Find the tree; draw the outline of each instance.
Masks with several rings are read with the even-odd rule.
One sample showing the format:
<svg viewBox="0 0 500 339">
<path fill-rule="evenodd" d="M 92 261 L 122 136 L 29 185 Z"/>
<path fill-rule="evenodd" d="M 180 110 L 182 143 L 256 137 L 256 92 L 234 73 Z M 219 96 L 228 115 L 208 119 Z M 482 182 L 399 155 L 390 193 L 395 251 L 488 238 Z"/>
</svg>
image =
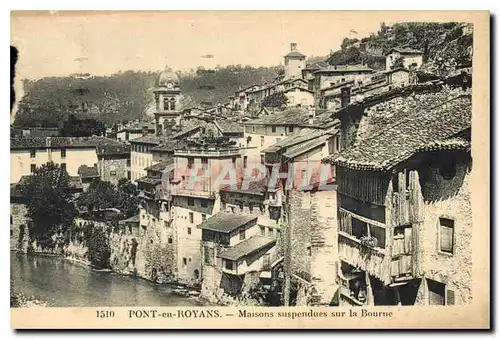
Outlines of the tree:
<svg viewBox="0 0 500 339">
<path fill-rule="evenodd" d="M 118 197 L 117 192 L 114 186 L 108 181 L 103 181 L 97 179 L 90 184 L 86 192 L 82 193 L 78 198 L 77 203 L 79 206 L 86 207 L 88 212 L 92 215 L 93 213 L 104 209 L 111 208 L 115 208 L 118 204 Z"/>
<path fill-rule="evenodd" d="M 137 196 L 137 187 L 125 179 L 119 181 L 118 187 L 113 186 L 110 182 L 106 181 L 96 180 L 90 184 L 86 192 L 82 193 L 77 200 L 78 205 L 86 208 L 90 215 L 95 215 L 98 211 L 109 208 L 115 208 L 120 210 L 127 218 L 137 213 L 139 199 Z"/>
<path fill-rule="evenodd" d="M 88 247 L 87 255 L 92 267 L 100 269 L 109 267 L 110 249 L 108 236 L 102 227 L 95 227 L 92 223 L 90 229 L 85 240 Z"/>
<path fill-rule="evenodd" d="M 88 137 L 94 135 L 101 136 L 105 134 L 106 129 L 104 123 L 95 119 L 80 119 L 72 114 L 68 116 L 68 120 L 64 124 L 61 133 L 63 136 L 80 137 Z"/>
<path fill-rule="evenodd" d="M 283 92 L 278 92 L 270 95 L 266 97 L 262 100 L 262 105 L 263 107 L 267 107 L 278 108 L 286 106 L 288 102 L 288 98 L 286 96 Z"/>
<path fill-rule="evenodd" d="M 65 231 L 73 222 L 76 212 L 69 183 L 69 177 L 66 171 L 61 169 L 61 167 L 53 163 L 47 163 L 36 170 L 20 188 L 22 195 L 27 198 L 27 215 L 33 222 L 29 231 L 32 240 L 36 240 L 42 247 L 51 245 L 51 236 L 57 233 Z"/>
</svg>

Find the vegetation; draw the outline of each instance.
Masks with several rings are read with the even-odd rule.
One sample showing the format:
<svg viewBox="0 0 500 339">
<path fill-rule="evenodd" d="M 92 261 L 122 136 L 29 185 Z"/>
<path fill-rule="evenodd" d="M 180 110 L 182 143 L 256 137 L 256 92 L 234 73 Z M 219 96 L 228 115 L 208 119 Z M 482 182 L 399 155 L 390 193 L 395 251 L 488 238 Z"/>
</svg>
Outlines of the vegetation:
<svg viewBox="0 0 500 339">
<path fill-rule="evenodd" d="M 276 108 L 280 108 L 286 106 L 288 102 L 288 98 L 286 96 L 283 92 L 278 92 L 270 95 L 266 97 L 262 100 L 262 106 L 265 107 Z"/>
<path fill-rule="evenodd" d="M 114 208 L 118 209 L 123 213 L 124 217 L 130 217 L 137 213 L 139 201 L 137 194 L 137 188 L 131 183 L 127 181 L 120 181 L 120 184 L 116 187 L 108 181 L 94 180 L 89 186 L 86 192 L 84 192 L 78 197 L 77 202 L 78 206 L 85 207 L 91 216 L 95 216 L 96 213 L 102 210 L 110 208 Z"/>
<path fill-rule="evenodd" d="M 69 183 L 69 177 L 66 171 L 61 169 L 60 166 L 53 163 L 47 163 L 36 170 L 21 187 L 21 192 L 27 199 L 27 215 L 33 222 L 30 226 L 29 233 L 32 240 L 37 240 L 37 243 L 43 248 L 49 248 L 54 246 L 52 236 L 59 233 L 63 233 L 72 224 L 76 214 Z"/>
<path fill-rule="evenodd" d="M 70 114 L 67 121 L 63 125 L 61 132 L 61 136 L 82 137 L 87 137 L 95 135 L 100 136 L 104 136 L 106 129 L 104 123 L 95 119 L 81 119 L 77 118 L 74 114 Z"/>
<path fill-rule="evenodd" d="M 109 259 L 111 255 L 111 251 L 108 238 L 108 235 L 102 227 L 96 227 L 94 224 L 90 223 L 88 228 L 84 234 L 85 239 L 85 243 L 88 248 L 87 255 L 92 267 L 99 269 L 109 268 Z"/>
<path fill-rule="evenodd" d="M 68 120 L 69 115 L 73 115 L 79 119 L 95 119 L 108 125 L 142 118 L 148 115 L 154 106 L 152 89 L 159 72 L 126 71 L 109 76 L 95 76 L 85 79 L 70 76 L 66 77 L 48 77 L 37 80 L 24 80 L 24 86 L 25 96 L 21 99 L 14 123 L 18 127 L 62 127 L 63 122 Z M 271 81 L 280 71 L 280 67 L 270 68 L 264 67 L 254 68 L 250 66 L 231 65 L 226 67 L 218 67 L 210 71 L 194 71 L 179 73 L 181 81 L 181 87 L 184 94 L 182 102 L 185 107 L 202 104 L 211 105 L 227 102 L 230 95 L 240 88 L 246 87 L 256 83 Z"/>
<path fill-rule="evenodd" d="M 332 65 L 365 63 L 375 69 L 385 69 L 384 55 L 394 47 L 403 47 L 421 50 L 424 54 L 424 60 L 433 72 L 439 69 L 447 71 L 457 66 L 467 66 L 471 64 L 472 56 L 472 35 L 466 28 L 466 24 L 453 22 L 439 23 L 406 22 L 404 23 L 397 23 L 391 26 L 382 23 L 378 32 L 360 40 L 345 38 L 341 45 L 341 49 L 331 53 L 327 60 Z M 447 59 L 448 64 L 443 66 L 436 65 Z"/>
</svg>

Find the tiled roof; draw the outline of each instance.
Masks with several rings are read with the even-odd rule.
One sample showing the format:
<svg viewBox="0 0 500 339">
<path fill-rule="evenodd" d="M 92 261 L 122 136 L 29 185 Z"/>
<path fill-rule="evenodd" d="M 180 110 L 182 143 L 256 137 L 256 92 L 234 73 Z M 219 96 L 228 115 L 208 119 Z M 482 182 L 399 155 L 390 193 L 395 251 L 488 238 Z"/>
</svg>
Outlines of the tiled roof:
<svg viewBox="0 0 500 339">
<path fill-rule="evenodd" d="M 153 178 L 146 176 L 145 176 L 136 180 L 136 182 L 139 182 L 148 184 L 155 185 L 161 184 L 161 179 L 157 178 Z"/>
<path fill-rule="evenodd" d="M 222 133 L 241 133 L 244 131 L 243 126 L 236 122 L 228 120 L 219 120 L 214 122 L 219 128 L 220 129 Z"/>
<path fill-rule="evenodd" d="M 130 143 L 135 143 L 150 144 L 155 145 L 159 144 L 160 139 L 157 136 L 153 135 L 146 135 L 136 139 L 130 140 Z"/>
<path fill-rule="evenodd" d="M 293 51 L 285 55 L 285 57 L 306 57 L 305 55 L 297 51 Z"/>
<path fill-rule="evenodd" d="M 97 167 L 90 167 L 86 165 L 81 165 L 78 169 L 78 175 L 82 178 L 94 178 L 99 177 L 99 173 L 98 172 Z"/>
<path fill-rule="evenodd" d="M 314 91 L 308 89 L 308 88 L 298 86 L 294 86 L 292 87 L 287 89 L 282 92 L 286 92 L 293 91 L 296 89 L 299 89 L 303 91 L 305 91 L 310 93 L 314 93 Z"/>
<path fill-rule="evenodd" d="M 96 147 L 96 143 L 93 137 L 19 137 L 11 139 L 11 149 L 20 149 L 43 148 L 89 148 Z"/>
<path fill-rule="evenodd" d="M 165 170 L 165 169 L 168 165 L 168 163 L 166 162 L 161 161 L 158 163 L 145 168 L 145 170 L 156 171 L 161 171 Z"/>
<path fill-rule="evenodd" d="M 277 242 L 275 238 L 257 235 L 243 241 L 232 247 L 225 249 L 216 256 L 221 258 L 234 261 L 237 260 L 266 247 L 273 245 Z"/>
<path fill-rule="evenodd" d="M 249 181 L 248 183 L 248 187 L 242 187 L 243 182 L 238 183 L 237 187 L 225 186 L 227 187 L 222 187 L 220 191 L 225 192 L 233 192 L 241 194 L 247 194 L 263 196 L 267 190 L 267 186 L 268 182 L 267 178 L 257 181 Z"/>
<path fill-rule="evenodd" d="M 278 111 L 272 114 L 260 117 L 260 118 L 248 121 L 243 124 L 247 125 L 276 125 L 281 126 L 285 125 L 300 126 L 304 126 L 309 125 L 309 112 L 308 108 L 302 107 L 294 107 L 283 110 L 285 111 Z M 316 109 L 316 116 L 313 120 L 311 127 L 321 128 L 325 128 L 330 125 L 333 121 L 330 114 L 324 109 Z"/>
<path fill-rule="evenodd" d="M 92 137 L 92 141 L 96 143 L 97 151 L 98 155 L 113 155 L 126 154 L 130 154 L 130 146 L 112 139 L 98 136 Z"/>
<path fill-rule="evenodd" d="M 143 128 L 147 127 L 149 131 L 154 131 L 155 129 L 155 123 L 153 122 L 133 122 L 122 128 L 117 132 L 121 132 L 123 131 L 136 132 L 142 132 Z"/>
<path fill-rule="evenodd" d="M 323 136 L 308 141 L 288 148 L 283 154 L 284 157 L 291 159 L 297 156 L 321 146 L 322 145 L 332 136 L 328 135 L 323 135 Z"/>
<path fill-rule="evenodd" d="M 252 221 L 257 220 L 257 216 L 244 214 L 233 214 L 225 212 L 220 212 L 215 215 L 205 220 L 199 227 L 205 230 L 210 230 L 225 233 L 229 233 L 246 224 Z"/>
<path fill-rule="evenodd" d="M 403 112 L 407 109 L 404 105 L 399 108 L 403 114 L 396 114 L 391 117 L 392 124 L 385 124 L 386 128 L 359 142 L 356 146 L 349 148 L 337 155 L 333 155 L 325 160 L 340 166 L 362 170 L 387 170 L 417 153 L 431 149 L 442 149 L 448 147 L 465 146 L 455 141 L 450 143 L 442 141 L 453 137 L 461 132 L 471 128 L 471 95 L 461 95 L 447 101 L 437 102 L 431 107 L 418 106 L 409 111 Z"/>
<path fill-rule="evenodd" d="M 295 147 L 299 147 L 304 144 L 318 139 L 325 135 L 332 135 L 337 133 L 338 129 L 338 119 L 337 124 L 326 130 L 322 130 L 305 128 L 289 137 L 286 138 L 270 146 L 262 151 L 264 153 L 272 153 L 282 151 L 287 151 L 287 150 Z"/>
<path fill-rule="evenodd" d="M 305 70 L 316 70 L 328 67 L 329 65 L 327 62 L 323 61 L 317 61 L 319 62 L 310 63 L 306 65 Z"/>
<path fill-rule="evenodd" d="M 402 54 L 423 54 L 423 52 L 419 50 L 408 48 L 403 48 L 395 47 L 397 48 L 393 48 L 386 54 L 388 54 L 393 51 L 396 51 Z"/>
<path fill-rule="evenodd" d="M 341 73 L 350 72 L 373 72 L 373 69 L 363 65 L 337 65 L 335 66 L 331 66 L 317 70 L 313 73 L 333 73 L 337 72 Z"/>
</svg>

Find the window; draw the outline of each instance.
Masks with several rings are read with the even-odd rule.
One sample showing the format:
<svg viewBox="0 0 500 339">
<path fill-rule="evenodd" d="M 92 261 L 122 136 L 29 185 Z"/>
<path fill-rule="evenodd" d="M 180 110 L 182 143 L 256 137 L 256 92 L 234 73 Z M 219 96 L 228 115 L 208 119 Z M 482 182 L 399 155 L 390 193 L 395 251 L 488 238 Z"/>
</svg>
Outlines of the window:
<svg viewBox="0 0 500 339">
<path fill-rule="evenodd" d="M 61 158 L 64 159 L 66 158 L 66 149 L 61 149 Z"/>
<path fill-rule="evenodd" d="M 170 110 L 169 99 L 167 98 L 163 98 L 163 105 L 164 110 Z"/>
<path fill-rule="evenodd" d="M 439 230 L 439 246 L 440 251 L 446 253 L 453 254 L 454 246 L 454 220 L 446 218 L 439 218 L 440 229 Z"/>
<path fill-rule="evenodd" d="M 428 293 L 429 300 L 429 305 L 445 305 L 445 284 L 429 279 L 427 279 Z"/>
<path fill-rule="evenodd" d="M 188 227 L 187 230 L 188 235 L 191 235 L 192 234 L 192 230 L 191 227 Z"/>
<path fill-rule="evenodd" d="M 260 137 L 261 147 L 265 146 L 264 145 L 264 138 L 265 140 L 264 136 L 262 136 Z"/>
<path fill-rule="evenodd" d="M 202 222 L 206 221 L 206 214 L 202 214 L 201 216 L 202 218 Z"/>
<path fill-rule="evenodd" d="M 340 136 L 336 136 L 335 139 L 335 147 L 336 151 L 339 151 L 340 149 Z"/>
<path fill-rule="evenodd" d="M 235 168 L 236 166 L 237 158 L 235 157 L 232 158 L 232 163 Z"/>
<path fill-rule="evenodd" d="M 208 206 L 208 205 L 206 200 L 201 200 L 201 207 L 203 208 L 207 208 Z"/>
<path fill-rule="evenodd" d="M 112 176 L 116 176 L 116 171 L 110 171 L 110 175 Z"/>
<path fill-rule="evenodd" d="M 36 170 L 36 165 L 35 164 L 31 164 L 30 169 L 31 173 L 34 173 Z"/>
<path fill-rule="evenodd" d="M 194 223 L 194 215 L 191 211 L 189 214 L 189 221 L 190 223 Z"/>
<path fill-rule="evenodd" d="M 272 126 L 272 133 L 276 133 L 276 127 L 274 126 Z"/>
<path fill-rule="evenodd" d="M 225 260 L 225 268 L 228 270 L 233 270 L 234 268 L 233 261 Z"/>
<path fill-rule="evenodd" d="M 254 125 L 252 128 L 252 133 L 255 133 L 256 132 L 256 128 Z"/>
<path fill-rule="evenodd" d="M 33 148 L 30 152 L 30 156 L 31 158 L 35 158 L 36 156 L 36 150 L 34 149 Z"/>
<path fill-rule="evenodd" d="M 241 240 L 245 240 L 246 238 L 246 236 L 245 229 L 241 229 L 239 232 L 239 239 Z"/>
<path fill-rule="evenodd" d="M 194 206 L 194 199 L 192 198 L 188 198 L 188 206 Z"/>
<path fill-rule="evenodd" d="M 187 167 L 189 168 L 193 168 L 192 167 L 194 163 L 194 159 L 192 158 L 189 158 L 187 159 L 188 161 Z"/>
<path fill-rule="evenodd" d="M 289 126 L 288 128 L 288 132 L 292 133 L 294 131 L 294 127 L 293 126 Z"/>
<path fill-rule="evenodd" d="M 199 271 L 200 270 L 195 269 L 194 272 L 194 277 L 195 279 L 199 279 L 200 274 Z"/>
<path fill-rule="evenodd" d="M 187 266 L 187 258 L 182 258 L 183 266 Z"/>
<path fill-rule="evenodd" d="M 168 221 L 164 221 L 164 227 L 169 227 L 169 225 Z"/>
<path fill-rule="evenodd" d="M 208 158 L 201 158 L 202 169 L 207 170 L 208 170 Z"/>
<path fill-rule="evenodd" d="M 243 158 L 243 168 L 245 168 L 246 170 L 247 166 L 248 158 L 249 157 L 245 156 Z"/>
<path fill-rule="evenodd" d="M 260 155 L 261 164 L 264 164 L 265 162 L 265 155 L 263 154 Z"/>
<path fill-rule="evenodd" d="M 231 206 L 230 208 L 232 213 L 235 214 L 236 213 L 236 209 L 235 206 Z"/>
<path fill-rule="evenodd" d="M 265 227 L 264 226 L 260 226 L 260 230 L 261 236 L 265 236 L 266 232 L 265 231 Z"/>
<path fill-rule="evenodd" d="M 169 237 L 168 240 L 168 244 L 172 244 L 173 242 L 173 241 L 172 237 Z"/>
<path fill-rule="evenodd" d="M 268 235 L 270 236 L 274 236 L 274 229 L 272 228 L 268 228 Z"/>
<path fill-rule="evenodd" d="M 170 101 L 170 110 L 175 110 L 176 108 L 175 98 L 171 98 Z"/>
<path fill-rule="evenodd" d="M 143 213 L 142 218 L 145 219 L 145 215 Z"/>
<path fill-rule="evenodd" d="M 204 246 L 204 263 L 206 264 L 210 264 L 211 262 L 211 255 L 212 255 L 210 247 L 206 246 Z"/>
</svg>

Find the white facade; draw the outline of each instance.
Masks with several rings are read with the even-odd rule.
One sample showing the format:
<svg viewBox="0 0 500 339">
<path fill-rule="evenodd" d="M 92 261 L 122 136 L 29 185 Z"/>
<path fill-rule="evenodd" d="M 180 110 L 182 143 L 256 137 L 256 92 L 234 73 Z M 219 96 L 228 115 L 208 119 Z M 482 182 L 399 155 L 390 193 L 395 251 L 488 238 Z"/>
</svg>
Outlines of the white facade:
<svg viewBox="0 0 500 339">
<path fill-rule="evenodd" d="M 423 55 L 415 53 L 413 54 L 401 53 L 394 50 L 386 56 L 386 70 L 390 70 L 393 65 L 395 61 L 401 57 L 403 58 L 403 65 L 405 69 L 415 68 L 416 69 L 420 68 L 423 62 Z"/>
<path fill-rule="evenodd" d="M 16 183 L 20 180 L 22 176 L 30 176 L 33 168 L 38 168 L 47 163 L 52 162 L 61 166 L 65 166 L 69 176 L 78 176 L 78 168 L 83 165 L 91 167 L 96 166 L 98 162 L 96 146 L 89 146 L 87 147 L 80 147 L 76 148 L 72 147 L 64 148 L 66 157 L 61 156 L 64 152 L 60 149 L 51 148 L 27 149 L 12 149 L 10 154 L 11 160 L 11 183 Z"/>
<path fill-rule="evenodd" d="M 314 96 L 313 92 L 303 88 L 297 87 L 287 90 L 284 93 L 288 100 L 287 106 L 294 106 L 298 105 L 305 106 L 313 106 L 314 104 Z"/>
<path fill-rule="evenodd" d="M 131 181 L 134 182 L 138 179 L 147 175 L 145 168 L 150 166 L 154 164 L 153 159 L 153 154 L 149 150 L 153 145 L 144 144 L 140 143 L 133 143 L 131 150 L 131 161 L 130 165 L 131 171 Z"/>
</svg>

